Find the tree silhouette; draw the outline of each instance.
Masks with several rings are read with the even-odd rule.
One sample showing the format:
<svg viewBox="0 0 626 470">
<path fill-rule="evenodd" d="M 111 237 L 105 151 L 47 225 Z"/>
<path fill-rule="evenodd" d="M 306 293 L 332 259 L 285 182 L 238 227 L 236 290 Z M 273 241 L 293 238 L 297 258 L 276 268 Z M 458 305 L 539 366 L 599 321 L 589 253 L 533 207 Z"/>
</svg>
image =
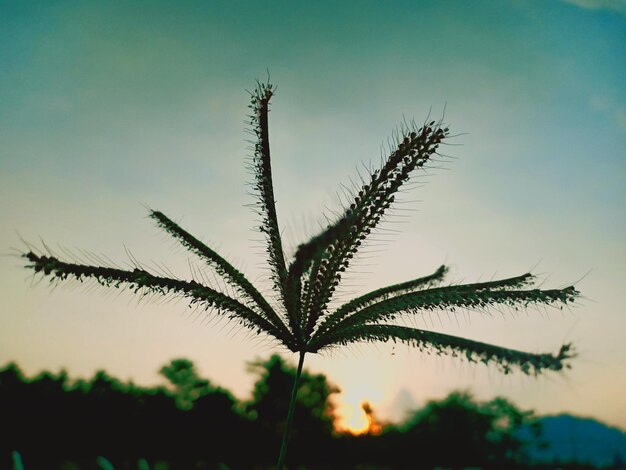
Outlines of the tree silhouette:
<svg viewBox="0 0 626 470">
<path fill-rule="evenodd" d="M 334 405 L 330 397 L 339 392 L 338 388 L 328 382 L 327 378 L 321 374 L 312 374 L 303 369 L 299 380 L 295 410 L 298 415 L 298 420 L 292 431 L 291 446 L 298 450 L 315 449 L 316 456 L 309 455 L 308 458 L 324 458 L 328 453 L 335 420 Z M 271 445 L 283 434 L 287 423 L 285 419 L 289 408 L 289 393 L 297 373 L 296 368 L 288 364 L 278 355 L 274 354 L 267 361 L 257 361 L 251 364 L 249 370 L 259 376 L 254 386 L 251 400 L 246 407 L 247 414 L 253 418 L 259 430 L 258 435 L 262 439 L 268 440 L 267 445 Z"/>
<path fill-rule="evenodd" d="M 484 468 L 494 464 L 504 468 L 513 463 L 526 461 L 527 457 L 525 453 L 527 441 L 515 434 L 525 426 L 530 429 L 533 424 L 532 412 L 522 412 L 505 399 L 497 398 L 485 403 L 476 403 L 468 392 L 453 392 L 443 400 L 428 402 L 424 408 L 416 412 L 403 426 L 403 440 L 407 448 L 419 442 L 428 457 L 422 461 L 425 467 L 439 465 L 454 468 L 473 466 Z M 442 444 L 454 449 L 454 452 L 441 452 Z"/>
<path fill-rule="evenodd" d="M 208 380 L 201 378 L 198 374 L 193 363 L 187 359 L 173 359 L 170 363 L 162 367 L 159 372 L 163 376 L 169 381 L 174 390 L 174 394 L 177 404 L 180 409 L 191 409 L 197 400 L 211 392 L 213 388 Z"/>
<path fill-rule="evenodd" d="M 426 350 L 465 356 L 468 360 L 494 364 L 506 374 L 515 366 L 523 372 L 536 374 L 544 370 L 560 371 L 573 355 L 570 344 L 564 344 L 556 354 L 537 354 L 519 351 L 437 332 L 398 325 L 393 321 L 402 316 L 415 316 L 424 312 L 463 309 L 483 311 L 498 305 L 519 309 L 533 304 L 556 305 L 574 301 L 578 293 L 573 286 L 561 289 L 542 290 L 532 286 L 535 277 L 529 273 L 507 279 L 463 285 L 441 285 L 448 268 L 442 266 L 431 275 L 382 288 L 360 296 L 333 310 L 330 303 L 344 273 L 350 266 L 361 245 L 386 218 L 398 192 L 414 172 L 426 169 L 438 154 L 439 145 L 449 137 L 449 130 L 434 120 L 421 126 L 404 124 L 395 137 L 396 144 L 380 169 L 373 171 L 352 196 L 351 202 L 323 231 L 298 247 L 290 262 L 286 260 L 277 217 L 271 169 L 268 123 L 269 105 L 274 92 L 272 84 L 258 84 L 251 96 L 251 130 L 255 138 L 251 166 L 257 199 L 255 206 L 261 219 L 259 229 L 266 238 L 267 261 L 271 269 L 271 277 L 278 300 L 272 305 L 236 267 L 159 211 L 151 211 L 150 216 L 164 230 L 204 261 L 236 291 L 232 296 L 212 288 L 195 279 L 186 280 L 156 275 L 138 266 L 132 271 L 104 265 L 95 266 L 63 261 L 52 253 L 42 254 L 31 250 L 23 255 L 29 262 L 26 266 L 56 281 L 75 279 L 79 281 L 92 280 L 107 287 L 132 289 L 137 294 L 153 293 L 180 296 L 219 315 L 224 315 L 257 333 L 273 337 L 283 346 L 299 355 L 298 367 L 292 390 L 285 430 L 278 461 L 278 469 L 283 467 L 301 373 L 305 355 L 357 342 L 400 341 Z"/>
<path fill-rule="evenodd" d="M 276 354 L 267 359 L 254 361 L 248 370 L 257 376 L 250 401 L 238 402 L 228 390 L 213 388 L 195 399 L 191 408 L 177 406 L 179 389 L 171 391 L 161 386 L 140 387 L 130 382 L 124 382 L 104 371 L 98 371 L 89 379 L 72 379 L 65 373 L 42 372 L 31 378 L 25 377 L 14 363 L 0 368 L 0 428 L 7 431 L 0 441 L 0 468 L 10 468 L 14 450 L 23 457 L 27 468 L 94 468 L 94 459 L 104 458 L 116 468 L 146 468 L 137 464 L 143 459 L 147 463 L 163 461 L 171 468 L 215 469 L 221 461 L 233 469 L 273 468 L 272 446 L 284 431 L 289 392 L 297 369 Z M 401 423 L 380 423 L 376 418 L 376 410 L 366 402 L 361 406 L 371 421 L 368 432 L 357 435 L 335 432 L 333 395 L 338 391 L 323 374 L 310 374 L 305 368 L 300 379 L 290 451 L 298 455 L 301 468 L 361 468 L 382 469 L 433 468 L 525 468 L 542 444 L 539 438 L 541 423 L 531 411 L 523 411 L 501 397 L 479 403 L 467 392 L 454 392 L 444 399 L 429 402 L 413 412 Z M 188 384 L 207 380 L 198 376 L 192 361 L 177 359 L 162 368 L 176 370 L 177 383 Z"/>
<path fill-rule="evenodd" d="M 421 408 L 412 412 L 403 423 L 386 425 L 380 435 L 344 436 L 342 449 L 345 467 L 358 461 L 363 464 L 378 464 L 387 468 L 446 468 L 450 469 L 473 468 L 527 468 L 532 461 L 531 454 L 544 442 L 540 439 L 541 423 L 532 411 L 523 411 L 503 398 L 495 398 L 486 402 L 477 402 L 469 392 L 457 391 L 440 400 L 429 401 Z"/>
</svg>

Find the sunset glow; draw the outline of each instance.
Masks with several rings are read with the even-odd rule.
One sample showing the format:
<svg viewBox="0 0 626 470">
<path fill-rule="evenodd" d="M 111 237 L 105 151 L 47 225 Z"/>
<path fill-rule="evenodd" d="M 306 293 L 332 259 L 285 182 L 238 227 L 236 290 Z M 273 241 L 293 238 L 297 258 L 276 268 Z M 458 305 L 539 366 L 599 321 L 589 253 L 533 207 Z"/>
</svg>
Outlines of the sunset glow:
<svg viewBox="0 0 626 470">
<path fill-rule="evenodd" d="M 84 257 L 75 247 L 124 267 L 134 259 L 189 280 L 203 265 L 147 221 L 145 205 L 168 213 L 240 269 L 265 296 L 273 287 L 251 204 L 244 118 L 250 98 L 246 90 L 269 74 L 278 87 L 270 117 L 273 176 L 279 224 L 287 232 L 285 251 L 290 260 L 298 245 L 319 231 L 339 208 L 343 190 L 387 153 L 385 141 L 402 121 L 444 118 L 459 137 L 446 150 L 452 161 L 407 191 L 396 215 L 345 275 L 336 305 L 379 287 L 427 275 L 443 263 L 451 265 L 450 283 L 471 282 L 514 276 L 532 269 L 551 286 L 577 285 L 586 300 L 570 311 L 494 312 L 493 316 L 462 312 L 410 317 L 408 325 L 532 352 L 553 352 L 563 343 L 572 341 L 580 354 L 571 369 L 553 378 L 506 377 L 487 367 L 384 344 L 351 347 L 335 354 L 307 354 L 305 368 L 326 375 L 342 392 L 335 394 L 337 429 L 355 434 L 372 432 L 372 417 L 399 423 L 409 412 L 456 389 L 469 389 L 482 400 L 504 395 L 523 408 L 546 414 L 575 413 L 626 428 L 626 322 L 620 288 L 626 282 L 625 217 L 626 132 L 625 13 L 619 2 L 584 1 L 382 2 L 298 2 L 243 2 L 237 7 L 222 0 L 210 2 L 86 2 L 3 2 L 0 7 L 0 149 L 0 250 L 4 254 L 24 252 L 20 237 L 40 247 L 40 237 L 56 252 L 72 251 L 77 262 Z M 99 369 L 143 386 L 159 383 L 158 369 L 174 358 L 190 358 L 204 376 L 246 400 L 256 380 L 245 365 L 278 352 L 292 365 L 298 358 L 227 320 L 187 308 L 186 304 L 146 298 L 139 306 L 133 295 L 78 286 L 47 290 L 47 280 L 33 287 L 21 260 L 5 256 L 0 264 L 0 367 L 13 360 L 31 377 L 46 369 L 86 378 Z M 361 404 L 371 403 L 370 420 Z"/>
<path fill-rule="evenodd" d="M 346 432 L 354 435 L 358 435 L 366 433 L 369 427 L 369 421 L 365 412 L 359 405 L 343 405 L 338 411 L 338 418 L 336 422 L 336 430 L 342 433 Z"/>
<path fill-rule="evenodd" d="M 372 423 L 372 416 L 376 416 L 376 412 L 380 405 L 384 400 L 383 392 L 372 384 L 368 384 L 366 379 L 353 378 L 350 382 L 353 382 L 352 386 L 346 388 L 335 398 L 337 419 L 335 427 L 338 432 L 346 432 L 356 435 L 367 433 L 373 433 L 378 434 L 380 431 L 380 427 L 375 418 Z M 368 410 L 369 414 L 365 411 Z"/>
<path fill-rule="evenodd" d="M 361 435 L 363 434 L 378 435 L 382 432 L 383 428 L 382 424 L 378 420 L 375 411 L 371 404 L 367 401 L 363 401 L 357 409 L 344 410 L 345 414 L 341 415 L 336 425 L 336 430 L 341 433 L 349 433 L 353 435 Z"/>
</svg>

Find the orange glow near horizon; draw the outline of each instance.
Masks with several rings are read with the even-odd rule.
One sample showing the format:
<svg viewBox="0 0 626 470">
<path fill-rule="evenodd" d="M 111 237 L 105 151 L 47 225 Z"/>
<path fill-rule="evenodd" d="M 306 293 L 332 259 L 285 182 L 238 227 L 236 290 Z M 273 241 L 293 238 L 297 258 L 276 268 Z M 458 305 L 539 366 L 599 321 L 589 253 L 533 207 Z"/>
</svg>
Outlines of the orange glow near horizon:
<svg viewBox="0 0 626 470">
<path fill-rule="evenodd" d="M 343 433 L 348 433 L 354 435 L 370 434 L 377 435 L 382 432 L 382 426 L 375 416 L 375 413 L 369 401 L 365 400 L 358 405 L 354 404 L 349 405 L 345 404 L 338 406 L 337 411 L 338 418 L 336 424 L 336 431 Z"/>
<path fill-rule="evenodd" d="M 341 393 L 334 397 L 337 419 L 335 425 L 336 431 L 342 433 L 349 433 L 355 435 L 367 433 L 370 428 L 370 422 L 363 408 L 363 404 L 365 403 L 377 410 L 381 403 L 384 402 L 383 391 L 374 384 L 366 380 L 352 379 L 349 384 L 345 384 Z"/>
<path fill-rule="evenodd" d="M 366 433 L 369 427 L 369 421 L 365 413 L 361 407 L 355 406 L 348 406 L 346 405 L 338 407 L 338 418 L 336 424 L 336 431 L 343 433 L 349 433 L 354 435 L 358 435 Z"/>
</svg>

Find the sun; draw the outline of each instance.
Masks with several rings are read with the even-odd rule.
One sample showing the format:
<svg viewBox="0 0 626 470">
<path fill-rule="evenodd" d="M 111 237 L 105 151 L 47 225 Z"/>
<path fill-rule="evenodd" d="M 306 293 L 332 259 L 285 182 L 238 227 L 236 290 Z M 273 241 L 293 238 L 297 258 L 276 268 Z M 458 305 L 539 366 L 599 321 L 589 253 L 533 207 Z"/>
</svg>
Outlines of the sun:
<svg viewBox="0 0 626 470">
<path fill-rule="evenodd" d="M 342 403 L 337 409 L 338 419 L 335 426 L 336 431 L 340 433 L 346 433 L 354 435 L 361 435 L 365 434 L 376 435 L 382 433 L 383 427 L 377 417 L 373 407 L 367 399 L 361 399 L 357 402 L 349 403 Z"/>
<path fill-rule="evenodd" d="M 337 432 L 344 433 L 348 433 L 354 435 L 358 435 L 365 434 L 369 427 L 367 416 L 361 407 L 345 405 L 339 407 L 338 412 L 339 419 L 338 419 L 335 427 Z"/>
<path fill-rule="evenodd" d="M 363 401 L 360 406 L 359 411 L 353 408 L 346 414 L 348 415 L 341 414 L 339 422 L 336 427 L 337 432 L 351 434 L 356 436 L 365 434 L 374 435 L 382 434 L 383 426 L 378 420 L 371 405 L 368 401 Z"/>
</svg>

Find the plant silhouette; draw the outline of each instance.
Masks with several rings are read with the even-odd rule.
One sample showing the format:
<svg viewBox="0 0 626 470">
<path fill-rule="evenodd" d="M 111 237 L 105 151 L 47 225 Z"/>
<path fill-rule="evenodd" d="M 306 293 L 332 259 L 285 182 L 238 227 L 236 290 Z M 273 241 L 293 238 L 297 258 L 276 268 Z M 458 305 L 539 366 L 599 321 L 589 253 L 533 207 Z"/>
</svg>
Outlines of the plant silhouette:
<svg viewBox="0 0 626 470">
<path fill-rule="evenodd" d="M 110 288 L 128 288 L 139 294 L 152 293 L 183 296 L 190 302 L 225 316 L 256 332 L 275 338 L 280 344 L 300 355 L 277 467 L 283 469 L 299 382 L 305 355 L 357 342 L 398 341 L 440 354 L 463 355 L 469 360 L 493 364 L 506 374 L 516 367 L 526 374 L 536 374 L 544 370 L 560 371 L 573 356 L 570 344 L 564 344 L 556 354 L 523 352 L 441 333 L 398 325 L 393 320 L 430 311 L 462 309 L 483 311 L 495 306 L 523 308 L 533 304 L 556 305 L 574 301 L 579 292 L 572 286 L 561 289 L 542 290 L 533 286 L 534 276 L 529 273 L 506 279 L 471 284 L 441 285 L 448 268 L 442 266 L 430 275 L 369 292 L 333 309 L 330 303 L 338 286 L 362 244 L 385 218 L 397 195 L 414 172 L 424 170 L 437 155 L 440 144 L 449 137 L 449 129 L 434 121 L 419 126 L 405 124 L 398 133 L 394 147 L 380 169 L 371 172 L 340 215 L 320 233 L 298 247 L 289 263 L 286 259 L 278 223 L 271 170 L 268 123 L 269 105 L 275 89 L 271 84 L 258 83 L 251 95 L 251 129 L 255 137 L 251 166 L 257 199 L 255 206 L 261 218 L 259 229 L 266 238 L 267 261 L 271 269 L 271 277 L 278 300 L 272 305 L 236 267 L 161 212 L 152 210 L 149 215 L 160 227 L 205 262 L 234 289 L 235 295 L 228 295 L 198 281 L 159 276 L 138 267 L 131 271 L 109 266 L 97 266 L 63 261 L 52 253 L 42 254 L 31 250 L 23 255 L 28 261 L 27 266 L 57 282 L 72 279 L 80 281 L 91 280 Z"/>
</svg>

